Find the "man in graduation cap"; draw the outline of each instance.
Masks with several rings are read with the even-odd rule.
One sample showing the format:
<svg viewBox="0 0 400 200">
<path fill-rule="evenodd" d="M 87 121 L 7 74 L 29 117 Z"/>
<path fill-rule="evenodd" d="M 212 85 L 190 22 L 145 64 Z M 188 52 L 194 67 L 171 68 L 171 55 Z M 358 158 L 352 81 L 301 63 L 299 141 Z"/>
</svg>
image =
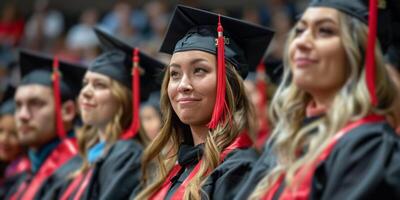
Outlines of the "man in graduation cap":
<svg viewBox="0 0 400 200">
<path fill-rule="evenodd" d="M 66 162 L 77 153 L 77 149 L 74 136 L 74 121 L 77 111 L 75 104 L 75 100 L 81 86 L 81 82 L 83 75 L 86 70 L 84 67 L 60 61 L 55 56 L 54 58 L 28 51 L 20 51 L 19 64 L 20 62 L 22 80 L 16 90 L 15 97 L 16 107 L 15 116 L 19 139 L 22 145 L 28 146 L 28 155 L 31 162 L 31 169 L 24 177 L 19 180 L 8 196 L 9 199 L 33 199 L 43 182 L 60 166 Z"/>
</svg>

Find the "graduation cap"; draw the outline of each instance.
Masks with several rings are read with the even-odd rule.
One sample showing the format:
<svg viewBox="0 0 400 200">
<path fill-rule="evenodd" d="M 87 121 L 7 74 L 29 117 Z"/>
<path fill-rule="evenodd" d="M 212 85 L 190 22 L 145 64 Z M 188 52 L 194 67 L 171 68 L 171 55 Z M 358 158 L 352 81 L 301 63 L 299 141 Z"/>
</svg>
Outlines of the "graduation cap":
<svg viewBox="0 0 400 200">
<path fill-rule="evenodd" d="M 376 96 L 375 85 L 375 46 L 376 36 L 379 40 L 381 45 L 382 52 L 385 53 L 390 43 L 398 44 L 400 40 L 399 23 L 400 25 L 400 3 L 396 0 L 313 0 L 310 4 L 311 7 L 328 7 L 336 9 L 358 19 L 367 24 L 369 29 L 368 34 L 368 41 L 366 53 L 366 80 L 372 104 L 375 106 L 379 103 Z M 379 31 L 377 28 L 379 25 Z"/>
<path fill-rule="evenodd" d="M 90 65 L 88 70 L 105 75 L 121 83 L 125 86 L 132 89 L 133 118 L 130 129 L 125 133 L 126 137 L 133 137 L 138 132 L 140 124 L 139 121 L 139 115 L 140 103 L 147 100 L 151 92 L 159 90 L 161 82 L 162 71 L 166 65 L 161 62 L 138 50 L 138 48 L 134 48 L 97 28 L 94 29 L 94 30 L 105 52 L 95 59 Z"/>
<path fill-rule="evenodd" d="M 55 107 L 56 125 L 57 133 L 60 138 L 64 138 L 66 136 L 61 115 L 61 102 L 65 102 L 67 100 L 75 100 L 79 94 L 82 84 L 83 77 L 86 71 L 86 67 L 77 64 L 67 63 L 69 62 L 59 61 L 57 57 L 52 57 L 26 50 L 20 50 L 19 57 L 21 80 L 20 86 L 36 84 L 51 87 L 53 90 L 53 96 L 55 103 Z"/>
<path fill-rule="evenodd" d="M 171 54 L 178 52 L 193 50 L 198 50 L 217 55 L 217 95 L 212 118 L 208 126 L 212 129 L 216 128 L 220 121 L 225 121 L 227 115 L 230 120 L 229 111 L 225 99 L 225 59 L 234 65 L 242 77 L 246 78 L 250 66 L 257 66 L 265 52 L 273 36 L 273 30 L 266 28 L 233 18 L 186 6 L 178 5 L 175 10 L 160 51 L 166 53 Z"/>
<path fill-rule="evenodd" d="M 55 56 L 53 59 L 53 57 L 28 50 L 20 50 L 19 54 L 19 58 L 21 81 L 20 85 L 38 84 L 51 87 L 53 86 L 53 69 L 54 61 L 58 60 Z M 79 64 L 75 64 L 59 60 L 58 69 L 61 72 L 60 87 L 61 98 L 62 102 L 69 100 L 74 100 L 79 94 L 82 84 L 82 80 L 84 75 L 86 71 L 86 67 Z"/>
<path fill-rule="evenodd" d="M 15 111 L 15 103 L 14 99 L 15 89 L 13 86 L 9 85 L 8 85 L 6 90 L 4 94 L 0 103 L 0 116 L 7 115 L 13 115 Z"/>
</svg>

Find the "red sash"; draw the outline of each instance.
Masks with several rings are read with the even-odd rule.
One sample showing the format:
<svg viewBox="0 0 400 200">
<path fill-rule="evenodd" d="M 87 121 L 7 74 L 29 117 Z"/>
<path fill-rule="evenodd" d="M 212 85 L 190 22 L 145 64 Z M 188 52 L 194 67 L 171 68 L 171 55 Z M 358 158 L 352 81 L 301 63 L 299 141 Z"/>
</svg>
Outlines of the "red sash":
<svg viewBox="0 0 400 200">
<path fill-rule="evenodd" d="M 220 160 L 224 160 L 225 157 L 231 152 L 236 149 L 246 148 L 251 146 L 252 145 L 252 141 L 249 137 L 247 133 L 248 132 L 243 132 L 222 152 L 220 156 Z M 167 177 L 165 181 L 162 185 L 160 189 L 151 196 L 150 200 L 157 200 L 164 199 L 166 196 L 172 184 L 171 179 L 176 176 L 179 171 L 181 170 L 181 166 L 177 163 L 172 169 Z M 179 187 L 173 195 L 171 199 L 172 200 L 179 200 L 183 198 L 186 187 L 191 180 L 197 173 L 199 171 L 202 160 L 200 160 L 189 175 Z"/>
<path fill-rule="evenodd" d="M 16 193 L 13 194 L 10 199 L 14 200 L 18 199 L 29 200 L 33 199 L 45 180 L 52 174 L 62 165 L 68 161 L 73 156 L 77 154 L 76 138 L 67 138 L 62 140 L 62 142 L 53 150 L 40 168 L 38 172 L 34 176 L 30 183 L 25 182 L 20 185 Z"/>
<path fill-rule="evenodd" d="M 328 157 L 335 146 L 340 139 L 345 135 L 355 128 L 365 124 L 372 123 L 380 122 L 385 120 L 384 116 L 374 115 L 369 115 L 369 116 L 348 124 L 337 133 L 332 139 L 322 153 L 318 156 L 316 160 L 311 163 L 304 166 L 300 167 L 297 173 L 295 174 L 293 182 L 296 184 L 296 188 L 287 186 L 283 191 L 279 198 L 281 200 L 304 200 L 309 199 L 309 195 L 311 190 L 311 185 L 314 173 L 319 163 L 323 162 Z M 284 180 L 285 175 L 283 173 L 267 192 L 262 199 L 265 200 L 272 200 L 279 187 Z"/>
<path fill-rule="evenodd" d="M 93 169 L 90 169 L 87 173 L 83 174 L 79 174 L 68 187 L 60 199 L 62 200 L 66 200 L 70 198 L 74 191 L 75 193 L 76 191 L 75 195 L 74 200 L 79 200 L 82 196 L 89 183 L 93 173 Z"/>
</svg>

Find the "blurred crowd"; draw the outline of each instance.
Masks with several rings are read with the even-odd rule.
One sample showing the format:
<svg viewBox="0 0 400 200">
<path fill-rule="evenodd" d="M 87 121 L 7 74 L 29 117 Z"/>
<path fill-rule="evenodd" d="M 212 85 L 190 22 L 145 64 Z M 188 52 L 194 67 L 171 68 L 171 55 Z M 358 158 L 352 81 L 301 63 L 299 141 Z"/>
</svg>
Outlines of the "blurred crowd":
<svg viewBox="0 0 400 200">
<path fill-rule="evenodd" d="M 29 14 L 22 14 L 15 2 L 11 0 L 4 3 L 0 13 L 0 84 L 0 93 L 4 91 L 8 81 L 15 85 L 19 80 L 16 60 L 18 47 L 56 55 L 65 60 L 87 64 L 100 53 L 100 47 L 92 28 L 97 27 L 134 46 L 139 47 L 145 52 L 167 63 L 169 57 L 158 52 L 171 13 L 175 5 L 166 0 L 158 0 L 146 1 L 142 4 L 133 6 L 131 2 L 122 0 L 115 1 L 109 10 L 100 11 L 96 6 L 81 9 L 81 13 L 73 19 L 68 19 L 61 8 L 55 8 L 49 0 L 36 0 Z M 241 8 L 226 10 L 219 8 L 217 12 L 244 19 L 251 22 L 273 28 L 276 32 L 273 44 L 269 48 L 268 54 L 269 60 L 280 60 L 283 49 L 286 34 L 293 24 L 303 1 L 292 2 L 288 0 L 271 0 L 259 5 L 247 5 Z M 210 9 L 198 2 L 196 7 Z"/>
</svg>

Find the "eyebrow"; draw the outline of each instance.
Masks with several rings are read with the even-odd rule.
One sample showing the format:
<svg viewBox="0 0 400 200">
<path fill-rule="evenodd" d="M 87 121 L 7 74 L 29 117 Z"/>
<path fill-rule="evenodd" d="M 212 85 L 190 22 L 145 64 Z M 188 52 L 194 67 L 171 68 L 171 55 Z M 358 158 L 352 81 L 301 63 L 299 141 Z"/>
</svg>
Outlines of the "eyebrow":
<svg viewBox="0 0 400 200">
<path fill-rule="evenodd" d="M 321 24 L 325 22 L 330 22 L 336 25 L 337 23 L 336 21 L 331 18 L 321 18 L 323 19 L 319 19 L 312 21 L 311 22 L 318 25 L 319 24 Z M 298 22 L 301 23 L 309 24 L 308 23 L 306 20 L 302 19 Z"/>
<path fill-rule="evenodd" d="M 189 64 L 192 65 L 199 62 L 206 61 L 207 61 L 206 59 L 202 58 L 197 58 L 192 60 L 191 60 Z M 181 68 L 181 65 L 180 65 L 176 63 L 172 63 L 168 66 L 170 67 L 174 67 Z"/>
</svg>

